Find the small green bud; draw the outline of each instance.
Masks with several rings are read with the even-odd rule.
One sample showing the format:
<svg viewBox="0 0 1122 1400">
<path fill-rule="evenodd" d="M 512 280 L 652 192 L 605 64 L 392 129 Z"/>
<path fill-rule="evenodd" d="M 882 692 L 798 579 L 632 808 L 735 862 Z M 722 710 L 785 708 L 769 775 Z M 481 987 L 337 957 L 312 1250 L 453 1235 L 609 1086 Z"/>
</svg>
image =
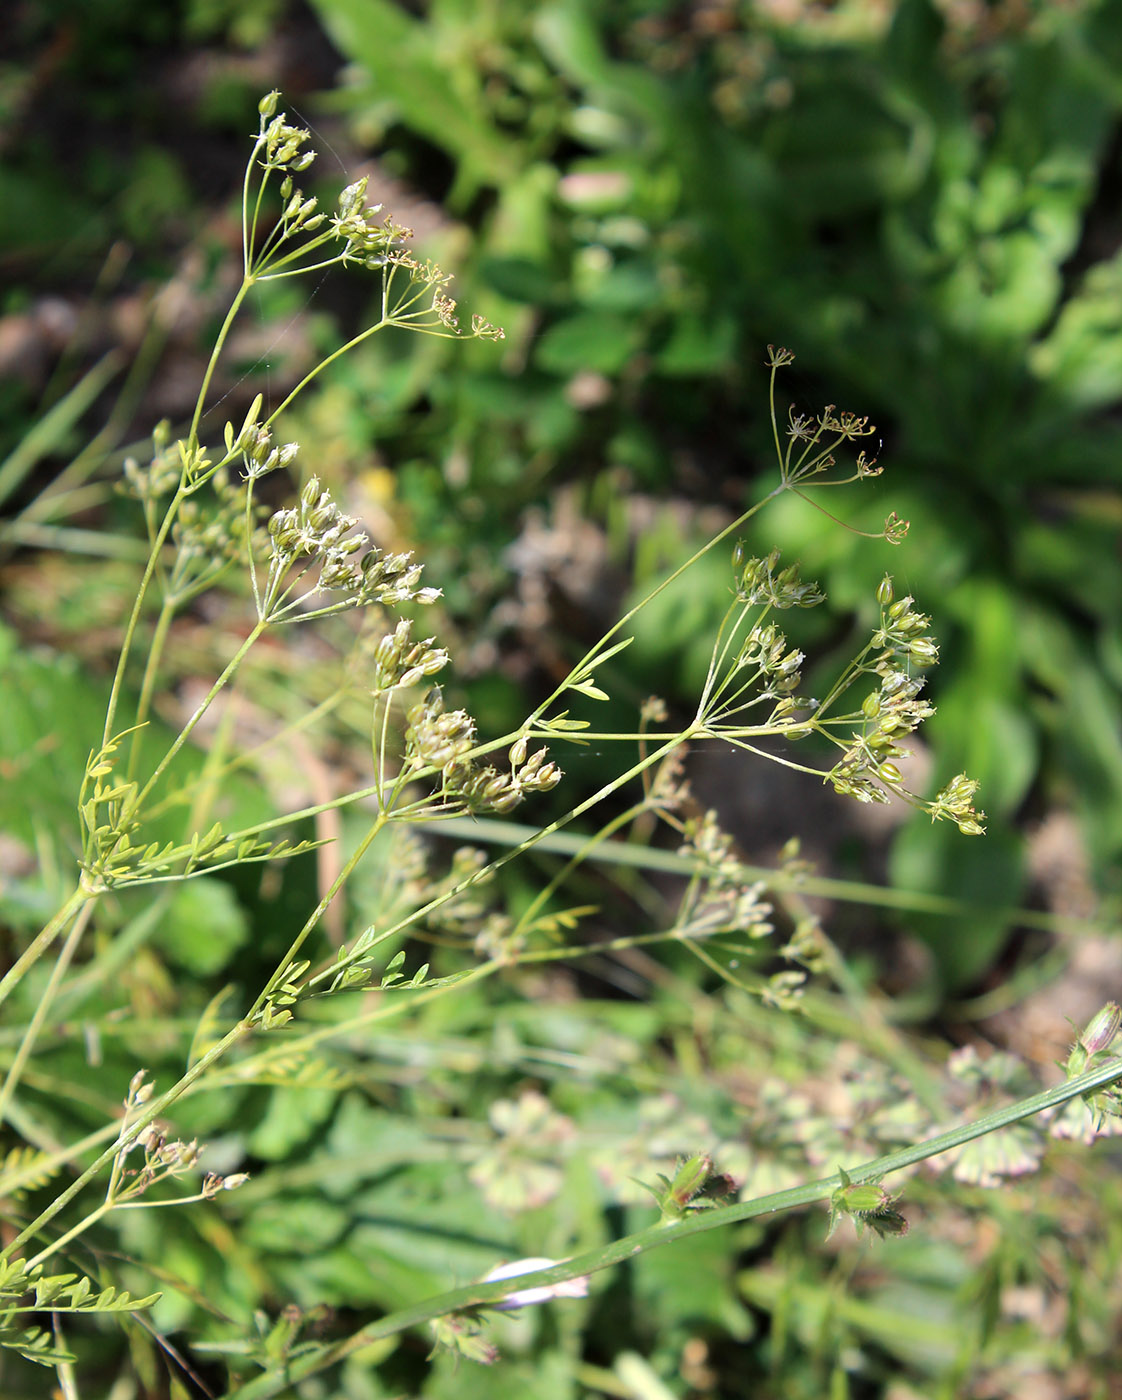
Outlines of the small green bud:
<svg viewBox="0 0 1122 1400">
<path fill-rule="evenodd" d="M 890 605 L 892 603 L 894 595 L 893 582 L 892 577 L 886 574 L 878 586 L 876 594 L 877 602 L 883 607 Z"/>
<path fill-rule="evenodd" d="M 843 1168 L 839 1167 L 838 1174 L 841 1184 L 832 1194 L 830 1202 L 830 1222 L 829 1233 L 832 1234 L 842 1216 L 853 1217 L 859 1233 L 866 1227 L 872 1229 L 881 1237 L 907 1234 L 908 1222 L 894 1207 L 893 1199 L 878 1183 L 872 1182 L 854 1184 Z"/>
<path fill-rule="evenodd" d="M 434 1349 L 443 1348 L 479 1364 L 490 1365 L 498 1360 L 499 1354 L 497 1347 L 482 1336 L 482 1323 L 476 1318 L 466 1314 L 452 1314 L 432 1320 L 429 1324 L 433 1330 L 435 1340 Z"/>
<path fill-rule="evenodd" d="M 878 771 L 879 776 L 887 783 L 898 785 L 902 780 L 903 776 L 901 771 L 897 765 L 891 762 L 886 762 L 881 764 Z"/>
<path fill-rule="evenodd" d="M 738 575 L 747 559 L 747 547 L 746 543 L 743 539 L 739 539 L 735 544 L 732 555 L 732 564 L 734 570 Z"/>
<path fill-rule="evenodd" d="M 840 1189 L 835 1194 L 835 1198 L 840 1198 L 839 1204 L 848 1213 L 865 1213 L 881 1210 L 890 1199 L 881 1186 L 871 1183 L 851 1185 Z"/>
<path fill-rule="evenodd" d="M 862 704 L 862 710 L 865 716 L 870 719 L 876 719 L 881 711 L 882 705 L 880 695 L 875 691 L 866 696 Z"/>
<path fill-rule="evenodd" d="M 681 1163 L 671 1183 L 663 1209 L 674 1213 L 684 1211 L 692 1199 L 702 1190 L 713 1170 L 713 1161 L 707 1154 L 701 1153 L 690 1157 Z"/>
<path fill-rule="evenodd" d="M 276 110 L 279 97 L 279 91 L 274 90 L 262 97 L 259 102 L 258 106 L 259 114 L 266 118 L 271 118 L 274 114 Z"/>
</svg>

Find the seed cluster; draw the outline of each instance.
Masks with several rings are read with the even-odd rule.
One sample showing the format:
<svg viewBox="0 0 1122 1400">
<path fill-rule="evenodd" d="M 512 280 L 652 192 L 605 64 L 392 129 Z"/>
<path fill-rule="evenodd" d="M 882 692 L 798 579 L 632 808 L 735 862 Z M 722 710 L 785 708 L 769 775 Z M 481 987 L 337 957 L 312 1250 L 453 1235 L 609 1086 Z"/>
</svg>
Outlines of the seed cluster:
<svg viewBox="0 0 1122 1400">
<path fill-rule="evenodd" d="M 387 553 L 370 544 L 364 533 L 352 534 L 358 520 L 340 510 L 316 477 L 311 477 L 302 489 L 297 507 L 277 510 L 267 523 L 270 542 L 269 577 L 263 596 L 265 614 L 279 621 L 299 605 L 289 599 L 296 581 L 317 563 L 320 571 L 314 592 L 341 591 L 346 597 L 331 610 L 376 603 L 391 607 L 406 602 L 432 604 L 440 595 L 440 589 L 419 587 L 423 566 L 413 561 L 412 552 Z"/>
<path fill-rule="evenodd" d="M 513 810 L 529 792 L 545 792 L 555 787 L 563 775 L 557 765 L 548 759 L 548 750 L 544 747 L 529 755 L 526 738 L 517 740 L 509 752 L 510 769 L 504 773 L 492 764 L 482 764 L 472 758 L 477 732 L 475 722 L 465 710 L 446 711 L 440 688 L 434 688 L 407 713 L 406 762 L 416 768 L 438 769 L 442 779 L 442 798 L 469 811 L 490 810 L 501 814 Z"/>
</svg>

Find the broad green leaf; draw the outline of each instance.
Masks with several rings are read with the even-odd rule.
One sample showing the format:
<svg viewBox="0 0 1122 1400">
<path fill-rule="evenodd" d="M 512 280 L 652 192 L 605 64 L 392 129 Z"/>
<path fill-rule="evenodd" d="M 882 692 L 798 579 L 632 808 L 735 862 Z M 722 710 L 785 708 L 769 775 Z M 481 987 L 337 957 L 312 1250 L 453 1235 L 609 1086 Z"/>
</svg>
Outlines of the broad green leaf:
<svg viewBox="0 0 1122 1400">
<path fill-rule="evenodd" d="M 335 1092 L 318 1088 L 292 1088 L 280 1086 L 269 1092 L 266 1114 L 249 1134 L 247 1140 L 251 1153 L 269 1160 L 281 1160 L 310 1139 L 333 1111 L 337 1096 Z"/>
<path fill-rule="evenodd" d="M 200 876 L 179 884 L 169 907 L 160 922 L 153 942 L 173 964 L 197 976 L 210 975 L 228 966 L 249 935 L 247 913 L 239 904 L 231 886 L 216 878 Z"/>
<path fill-rule="evenodd" d="M 333 1204 L 316 1195 L 298 1197 L 282 1194 L 256 1205 L 245 1216 L 240 1227 L 247 1243 L 266 1254 L 291 1254 L 308 1255 L 328 1252 L 345 1231 L 348 1225 L 349 1213 L 344 1207 Z"/>
<path fill-rule="evenodd" d="M 641 337 L 641 330 L 634 320 L 609 313 L 589 312 L 576 313 L 551 326 L 543 335 L 535 348 L 534 359 L 540 367 L 553 373 L 565 375 L 588 371 L 610 374 L 619 372 L 637 351 Z"/>
<path fill-rule="evenodd" d="M 468 188 L 501 184 L 515 173 L 520 164 L 516 142 L 500 133 L 487 113 L 477 72 L 454 48 L 434 45 L 430 26 L 390 0 L 313 0 L 313 5 L 338 47 L 364 70 L 379 98 L 390 98 L 408 124 L 461 161 Z"/>
</svg>

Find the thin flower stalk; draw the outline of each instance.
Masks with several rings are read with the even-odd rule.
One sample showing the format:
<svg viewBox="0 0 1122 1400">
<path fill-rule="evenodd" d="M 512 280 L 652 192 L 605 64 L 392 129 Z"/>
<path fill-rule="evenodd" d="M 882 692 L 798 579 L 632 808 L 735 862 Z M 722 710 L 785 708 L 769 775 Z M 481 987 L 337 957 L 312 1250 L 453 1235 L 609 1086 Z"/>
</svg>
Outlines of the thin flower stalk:
<svg viewBox="0 0 1122 1400">
<path fill-rule="evenodd" d="M 740 1203 L 684 1215 L 622 1237 L 601 1248 L 585 1252 L 553 1266 L 505 1280 L 467 1285 L 383 1316 L 340 1341 L 324 1346 L 254 1379 L 230 1392 L 227 1400 L 271 1400 L 304 1379 L 323 1372 L 364 1347 L 442 1316 L 470 1308 L 494 1306 L 515 1291 L 558 1286 L 588 1276 L 678 1240 L 749 1220 L 830 1200 L 846 1183 L 837 1172 L 830 1177 Z M 1122 1080 L 1122 1061 L 1115 1059 L 1064 1084 L 932 1138 L 846 1170 L 848 1183 L 859 1184 L 882 1178 Z"/>
</svg>

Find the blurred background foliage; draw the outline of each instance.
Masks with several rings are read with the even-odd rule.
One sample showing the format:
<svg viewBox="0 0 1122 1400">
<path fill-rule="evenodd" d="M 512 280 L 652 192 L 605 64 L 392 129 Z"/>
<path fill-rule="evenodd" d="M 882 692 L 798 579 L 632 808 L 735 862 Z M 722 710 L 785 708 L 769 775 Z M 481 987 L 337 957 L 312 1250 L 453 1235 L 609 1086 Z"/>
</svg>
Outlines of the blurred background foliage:
<svg viewBox="0 0 1122 1400">
<path fill-rule="evenodd" d="M 881 879 L 968 905 L 971 912 L 903 915 L 907 967 L 884 953 L 887 931 L 839 910 L 841 937 L 869 982 L 895 979 L 944 1030 L 1043 951 L 1008 910 L 1026 903 L 1077 916 L 1117 893 L 1122 831 L 1122 166 L 1122 0 L 692 0 L 417 0 L 98 0 L 16 0 L 0 17 L 0 507 L 6 512 L 4 690 L 47 697 L 17 715 L 2 748 L 9 762 L 34 758 L 36 721 L 96 703 L 136 555 L 134 523 L 109 486 L 125 446 L 189 410 L 208 341 L 231 291 L 240 173 L 259 95 L 272 86 L 314 132 L 324 190 L 369 172 L 372 191 L 456 277 L 461 303 L 507 328 L 501 347 L 381 337 L 335 369 L 290 417 L 307 462 L 397 543 L 416 548 L 447 597 L 445 629 L 468 705 L 496 731 L 670 561 L 772 485 L 764 346 L 782 342 L 799 355 L 785 386 L 801 413 L 835 402 L 877 422 L 885 476 L 836 505 L 857 528 L 877 530 L 890 509 L 913 522 L 900 551 L 845 532 L 793 498 L 760 516 L 751 543 L 798 556 L 830 597 L 801 638 L 823 676 L 870 625 L 875 585 L 886 570 L 933 615 L 943 660 L 933 679 L 931 790 L 962 769 L 981 779 L 991 833 L 977 842 L 914 820 L 868 829 L 837 801 L 767 776 L 696 775 L 749 857 L 771 857 L 795 833 L 826 875 Z M 864 1395 L 906 1373 L 921 1394 L 947 1394 L 977 1359 L 980 1334 L 963 1339 L 951 1304 L 978 1289 L 994 1317 L 1002 1285 L 1074 1288 L 1056 1244 L 1064 1210 L 1035 1202 L 1038 1256 L 1017 1225 L 993 1240 L 980 1274 L 945 1238 L 895 1244 L 892 1287 L 873 1301 L 841 1296 L 793 1223 L 770 1262 L 709 1297 L 696 1282 L 730 1272 L 763 1233 L 696 1241 L 697 1260 L 653 1256 L 634 1272 L 635 1346 L 654 1377 L 700 1328 L 712 1349 L 683 1394 L 770 1394 L 845 1393 L 847 1345 L 861 1346 Z M 264 1087 L 241 1089 L 260 1161 L 296 1160 L 290 1196 L 238 1194 L 246 1248 L 271 1259 L 280 1209 L 288 1236 L 279 1270 L 292 1297 L 391 1306 L 435 1287 L 412 1241 L 399 1248 L 409 1211 L 467 1233 L 479 1206 L 457 1202 L 425 1124 L 455 1101 L 469 1121 L 524 1064 L 518 996 L 505 1019 L 483 1000 L 424 1027 L 429 1079 L 423 1089 L 403 1064 L 378 1133 L 386 1157 L 329 1189 L 362 1193 L 363 1237 L 329 1251 L 317 1153 L 342 1161 L 371 1123 L 313 1083 L 304 1115 Z M 157 967 L 240 982 L 267 960 L 249 929 L 282 925 L 316 876 L 306 860 L 267 891 L 204 880 L 130 975 L 160 1006 L 173 1003 Z M 372 312 L 368 283 L 338 276 L 314 290 L 263 295 L 219 386 L 237 409 L 259 389 L 276 395 Z M 726 598 L 723 567 L 672 608 L 643 618 L 616 691 L 631 705 L 649 688 L 687 706 Z M 643 1053 L 666 1047 L 671 1012 L 588 1001 L 531 1032 L 561 1055 L 585 1018 Z M 233 1313 L 253 1299 L 218 1299 L 206 1248 L 221 1256 L 233 1238 L 186 1225 L 181 1249 L 161 1235 L 165 1261 Z M 572 1394 L 571 1339 L 560 1316 L 534 1354 L 534 1395 Z M 8 827 L 32 844 L 61 809 L 82 755 L 55 752 L 43 816 L 13 809 Z M 435 1368 L 425 1395 L 527 1394 L 525 1376 Z M 508 1252 L 542 1253 L 543 1231 L 509 1226 L 464 1254 L 464 1275 Z M 204 665 L 215 617 L 184 621 L 174 660 L 184 684 Z M 320 700 L 314 654 L 281 661 L 259 683 Z M 565 1197 L 590 1245 L 602 1226 L 576 1166 Z M 503 1068 L 469 1103 L 442 1080 L 468 1063 Z M 587 1118 L 619 1109 L 605 1088 L 562 1106 Z M 750 1365 L 736 1348 L 768 1313 L 774 1324 Z M 993 1365 L 1011 1367 L 1033 1326 L 1022 1320 Z M 572 779 L 595 788 L 609 759 L 592 753 Z M 964 1239 L 977 1203 L 964 1198 L 953 1226 Z M 201 924 L 227 933 L 204 944 L 182 932 Z M 1059 1328 L 1068 1367 L 1082 1346 Z M 1085 1314 L 1110 1331 L 1102 1299 Z"/>
<path fill-rule="evenodd" d="M 795 404 L 801 412 L 835 401 L 876 421 L 889 474 L 847 517 L 873 529 L 891 506 L 914 523 L 902 554 L 842 533 L 800 505 L 764 516 L 754 542 L 796 553 L 821 574 L 834 611 L 816 637 L 823 662 L 869 617 L 871 586 L 886 567 L 935 614 L 944 649 L 937 685 L 938 782 L 964 767 L 982 779 L 992 836 L 963 850 L 954 833 L 909 822 L 892 839 L 887 869 L 901 884 L 1007 907 L 1030 895 L 1022 830 L 1060 809 L 1078 814 L 1077 844 L 1110 887 L 1122 840 L 1122 596 L 1118 566 L 1122 283 L 1117 212 L 1122 6 L 944 3 L 735 4 L 445 3 L 408 7 L 393 0 L 316 0 L 310 10 L 278 1 L 85 5 L 17 4 L 6 21 L 15 44 L 0 84 L 4 121 L 0 254 L 9 281 L 3 431 L 16 442 L 32 412 L 59 395 L 81 352 L 140 336 L 138 299 L 111 292 L 171 273 L 185 234 L 197 236 L 186 296 L 215 282 L 254 93 L 275 81 L 323 132 L 323 180 L 367 162 L 378 194 L 457 275 L 460 298 L 507 328 L 504 348 L 384 341 L 343 365 L 299 414 L 298 429 L 317 432 L 322 475 L 357 473 L 425 550 L 479 656 L 526 649 L 498 602 L 515 572 L 567 594 L 573 631 L 593 633 L 627 587 L 642 588 L 711 504 L 733 510 L 770 479 L 761 353 L 768 340 L 796 348 Z M 370 310 L 361 287 L 333 283 L 305 302 L 265 304 L 261 342 L 240 347 L 247 371 L 287 322 L 293 340 L 321 348 Z M 722 606 L 714 595 L 677 628 L 651 625 L 640 640 L 667 699 L 690 696 L 698 662 L 687 643 Z M 995 915 L 990 936 L 960 948 L 945 924 L 927 933 L 948 986 L 974 982 L 1006 945 L 1008 922 Z M 525 653 L 477 687 L 513 717 Z M 157 381 L 140 413 L 174 409 L 175 378 L 164 359 Z M 598 529 L 580 548 L 574 517 Z"/>
</svg>

